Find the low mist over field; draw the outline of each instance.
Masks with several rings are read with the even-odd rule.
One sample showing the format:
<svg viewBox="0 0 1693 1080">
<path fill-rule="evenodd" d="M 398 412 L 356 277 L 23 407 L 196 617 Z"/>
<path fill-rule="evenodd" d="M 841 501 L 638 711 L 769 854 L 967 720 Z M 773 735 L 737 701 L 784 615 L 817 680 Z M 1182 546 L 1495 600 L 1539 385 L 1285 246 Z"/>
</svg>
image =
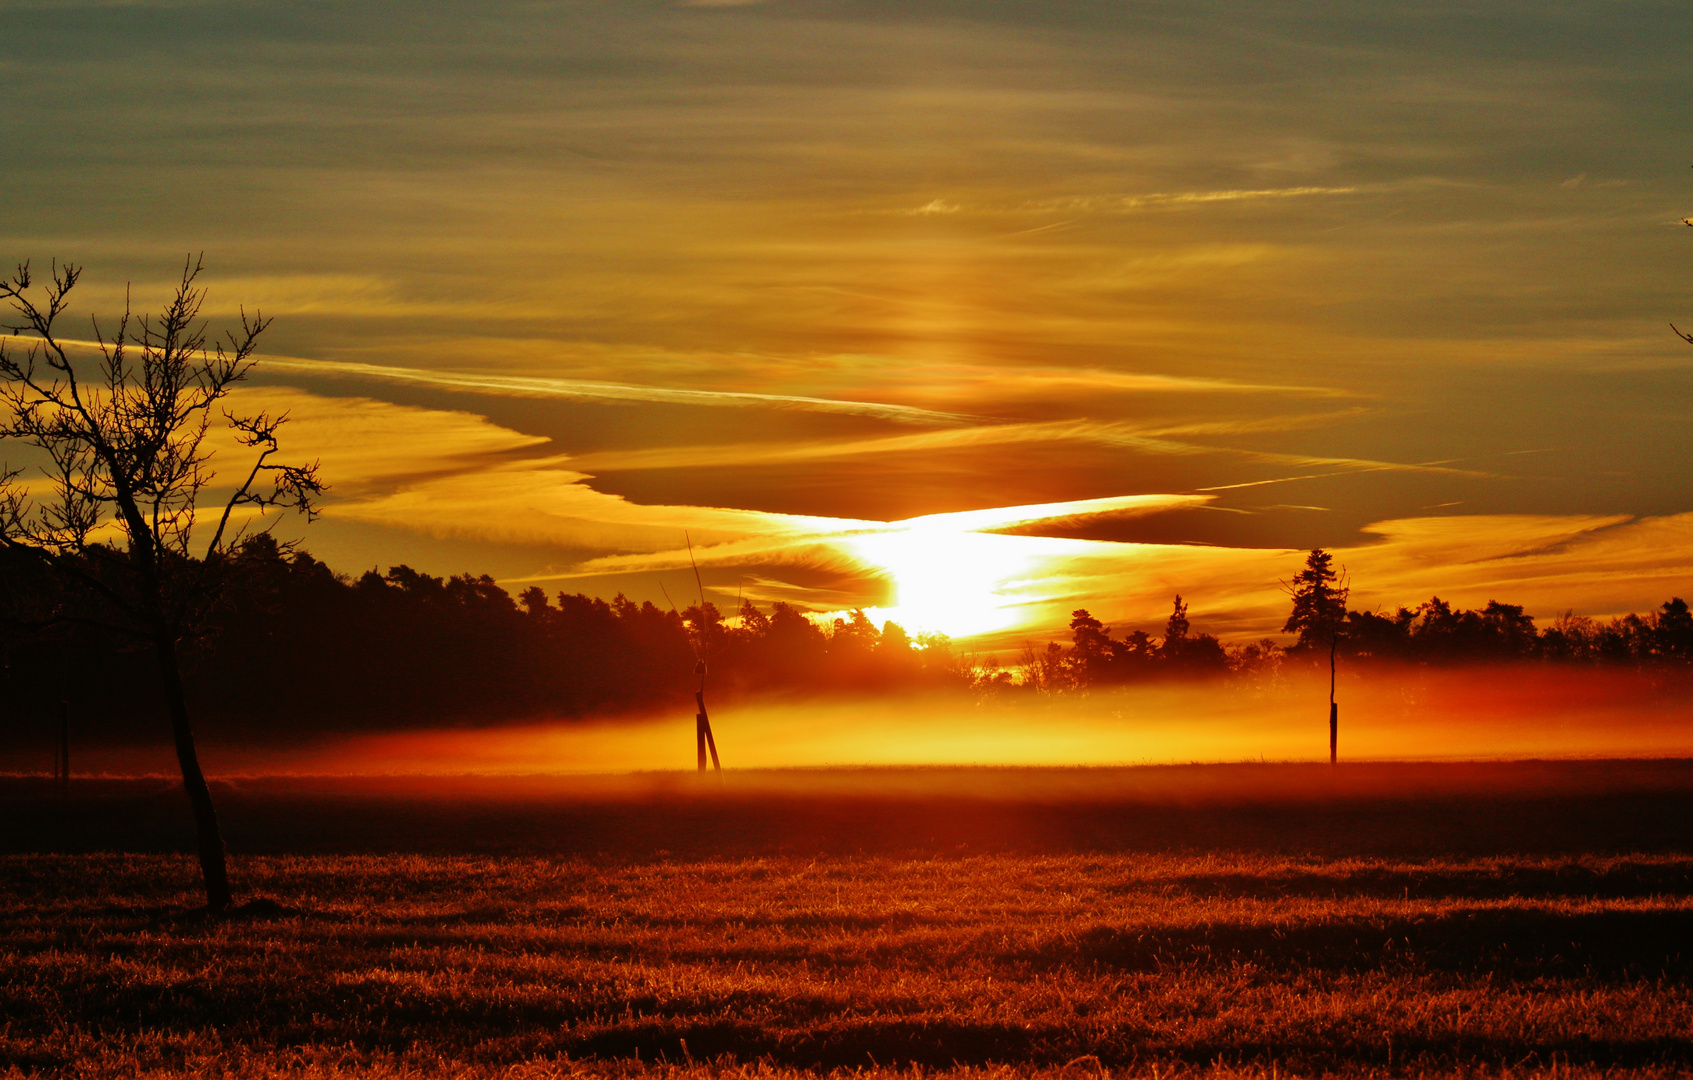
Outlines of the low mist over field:
<svg viewBox="0 0 1693 1080">
<path fill-rule="evenodd" d="M 726 770 L 853 765 L 995 765 L 1068 766 L 1327 759 L 1327 679 L 1312 673 L 1260 688 L 1174 683 L 1075 695 L 984 697 L 824 697 L 802 700 L 744 699 L 712 707 L 713 732 Z M 1693 756 L 1693 701 L 1687 681 L 1673 675 L 1591 669 L 1498 667 L 1469 670 L 1390 669 L 1339 678 L 1340 746 L 1346 760 L 1403 760 Z M 659 713 L 441 729 L 424 716 L 399 731 L 284 739 L 208 738 L 204 757 L 211 774 L 568 774 L 690 769 L 694 764 L 694 717 L 682 706 Z M 169 772 L 173 762 L 160 742 L 76 745 L 77 768 L 110 776 Z M 16 739 L 5 761 L 12 770 L 45 771 L 51 749 L 44 729 L 33 740 Z"/>
<path fill-rule="evenodd" d="M 873 699 L 746 704 L 713 716 L 718 745 L 730 767 L 762 768 L 838 765 L 1105 765 L 1240 760 L 1311 761 L 1327 759 L 1326 687 L 1313 677 L 1260 693 L 1178 685 L 1103 693 L 1080 699 L 971 703 Z M 1348 758 L 1362 760 L 1627 756 L 1693 756 L 1693 703 L 1684 687 L 1623 674 L 1484 670 L 1475 672 L 1398 672 L 1343 682 L 1342 739 Z M 688 767 L 692 760 L 691 716 L 573 725 L 543 725 L 464 732 L 431 731 L 361 737 L 306 756 L 273 758 L 277 767 L 310 772 L 589 772 Z"/>
</svg>

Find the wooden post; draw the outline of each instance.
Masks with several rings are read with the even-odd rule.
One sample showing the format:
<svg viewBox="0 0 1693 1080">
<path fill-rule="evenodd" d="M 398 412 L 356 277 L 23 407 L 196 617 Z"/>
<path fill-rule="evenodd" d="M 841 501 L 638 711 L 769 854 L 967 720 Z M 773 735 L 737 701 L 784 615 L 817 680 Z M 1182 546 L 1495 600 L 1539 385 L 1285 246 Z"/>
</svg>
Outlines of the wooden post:
<svg viewBox="0 0 1693 1080">
<path fill-rule="evenodd" d="M 703 691 L 698 691 L 695 696 L 700 710 L 697 715 L 700 742 L 699 757 L 699 769 L 702 773 L 705 769 L 706 754 L 708 749 L 713 768 L 721 775 L 721 767 L 703 698 Z"/>
<path fill-rule="evenodd" d="M 703 696 L 707 671 L 707 666 L 703 658 L 697 661 L 695 671 L 699 678 L 699 687 L 695 693 L 697 706 L 696 725 L 697 770 L 702 774 L 706 771 L 708 749 L 711 763 L 721 780 L 722 772 Z"/>
<path fill-rule="evenodd" d="M 706 742 L 707 718 L 704 706 L 702 692 L 696 692 L 696 699 L 698 706 L 696 722 L 697 768 L 702 775 L 706 770 L 707 766 L 707 749 Z"/>
</svg>

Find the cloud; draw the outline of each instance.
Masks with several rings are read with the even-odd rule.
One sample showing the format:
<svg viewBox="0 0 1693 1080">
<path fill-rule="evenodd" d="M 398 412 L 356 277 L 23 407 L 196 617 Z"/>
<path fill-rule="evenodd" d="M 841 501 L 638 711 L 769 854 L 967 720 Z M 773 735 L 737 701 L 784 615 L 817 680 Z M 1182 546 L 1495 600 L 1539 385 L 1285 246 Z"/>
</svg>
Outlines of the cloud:
<svg viewBox="0 0 1693 1080">
<path fill-rule="evenodd" d="M 1028 204 L 1029 209 L 1053 212 L 1080 211 L 1132 211 L 1137 209 L 1234 202 L 1291 199 L 1358 194 L 1361 188 L 1355 186 L 1297 186 L 1281 188 L 1207 190 L 1151 193 L 1138 195 L 1103 195 L 1067 197 Z"/>
<path fill-rule="evenodd" d="M 1357 583 L 1355 594 L 1361 602 L 1416 604 L 1434 594 L 1462 606 L 1480 606 L 1490 600 L 1521 604 L 1544 620 L 1566 609 L 1598 617 L 1650 610 L 1671 596 L 1686 593 L 1693 574 L 1693 513 L 1660 517 L 1600 516 L 1475 515 L 1402 519 L 1368 527 L 1381 541 L 1344 554 Z"/>
<path fill-rule="evenodd" d="M 726 507 L 642 504 L 594 490 L 568 456 L 533 456 L 547 441 L 511 431 L 471 414 L 394 405 L 368 399 L 325 399 L 287 388 L 242 388 L 236 406 L 290 411 L 298 419 L 283 431 L 289 456 L 321 457 L 332 490 L 325 517 L 443 536 L 542 546 L 583 553 L 547 580 L 678 571 L 690 566 L 683 534 L 692 535 L 697 562 L 720 571 L 757 567 L 754 596 L 780 596 L 812 607 L 851 601 L 850 581 L 864 582 L 863 596 L 891 594 L 875 616 L 1003 644 L 1019 635 L 1059 633 L 1074 607 L 1088 607 L 1110 623 L 1156 627 L 1176 591 L 1189 598 L 1199 628 L 1236 637 L 1275 633 L 1285 615 L 1286 597 L 1279 584 L 1301 563 L 1298 550 L 1121 543 L 1027 535 L 1028 527 L 1102 517 L 1149 514 L 1206 505 L 1208 494 L 1148 494 L 975 509 L 889 521 L 771 513 Z M 1478 515 L 1400 519 L 1369 526 L 1372 542 L 1335 549 L 1352 578 L 1354 607 L 1416 604 L 1434 593 L 1466 607 L 1494 599 L 1522 604 L 1544 618 L 1566 607 L 1597 615 L 1653 608 L 1693 578 L 1693 513 L 1671 517 Z M 816 591 L 783 584 L 767 568 L 785 565 L 833 574 L 841 583 Z"/>
<path fill-rule="evenodd" d="M 854 439 L 677 446 L 595 452 L 569 457 L 572 468 L 595 474 L 630 471 L 745 466 L 764 466 L 845 459 L 864 455 L 933 453 L 960 449 L 1072 443 L 1090 444 L 1162 455 L 1224 455 L 1257 462 L 1348 472 L 1391 471 L 1478 477 L 1491 475 L 1480 471 L 1455 468 L 1447 463 L 1405 463 L 1367 459 L 1293 455 L 1231 447 L 1217 447 L 1170 439 L 1169 435 L 1233 435 L 1283 431 L 1310 427 L 1352 412 L 1311 416 L 1211 421 L 1166 426 L 1072 420 L 1017 424 L 984 425 L 917 434 Z"/>
<path fill-rule="evenodd" d="M 958 449 L 1085 440 L 1101 426 L 1075 420 L 1044 423 L 986 425 L 907 435 L 853 439 L 792 442 L 784 444 L 754 443 L 670 447 L 591 453 L 570 457 L 572 467 L 594 473 L 640 470 L 782 464 L 843 459 L 863 455 L 935 452 Z"/>
<path fill-rule="evenodd" d="M 1092 517 L 1139 515 L 1204 504 L 1206 496 L 1139 495 L 993 508 L 924 516 L 827 533 L 763 537 L 695 548 L 608 557 L 587 561 L 578 569 L 582 575 L 679 570 L 698 559 L 702 565 L 732 566 L 745 563 L 775 564 L 788 563 L 854 574 L 864 580 L 884 583 L 890 598 L 885 606 L 868 605 L 862 596 L 845 607 L 867 607 L 876 620 L 892 619 L 912 629 L 973 637 L 1021 625 L 1033 595 L 1050 591 L 1043 575 L 1077 542 L 1039 537 L 1002 535 L 991 531 L 1046 522 L 1072 522 Z M 827 602 L 823 596 L 812 596 L 807 607 Z"/>
<path fill-rule="evenodd" d="M 1133 516 L 1202 505 L 1212 497 L 1201 495 L 1145 494 L 982 509 L 920 516 L 886 522 L 834 519 L 807 519 L 774 514 L 769 517 L 796 523 L 785 538 L 779 531 L 768 534 L 777 540 L 796 539 L 805 544 L 885 533 L 963 534 L 1021 527 L 1042 523 L 1070 523 L 1094 517 Z M 742 541 L 718 546 L 696 546 L 691 554 L 682 546 L 630 556 L 610 555 L 584 563 L 579 572 L 584 575 L 614 571 L 679 568 L 690 565 L 691 558 L 704 564 L 732 562 L 745 556 L 749 550 Z"/>
<path fill-rule="evenodd" d="M 1336 187 L 1305 186 L 1274 189 L 1239 189 L 1169 193 L 1158 193 L 1139 196 L 1124 196 L 1118 204 L 1125 209 L 1134 209 L 1147 206 L 1197 204 L 1355 194 L 1359 189 L 1355 187 Z"/>
<path fill-rule="evenodd" d="M 544 447 L 551 440 L 506 429 L 477 414 L 412 407 L 363 397 L 327 398 L 289 387 L 237 385 L 224 404 L 237 415 L 261 412 L 287 417 L 278 437 L 282 448 L 278 460 L 289 462 L 320 461 L 322 474 L 340 497 L 381 490 L 403 481 L 483 468 L 512 454 Z M 213 417 L 210 448 L 216 453 L 213 464 L 244 475 L 253 452 L 229 440 L 218 416 Z"/>
<path fill-rule="evenodd" d="M 960 213 L 964 209 L 962 205 L 938 198 L 908 212 L 914 215 L 926 216 L 933 215 L 948 215 Z"/>
<path fill-rule="evenodd" d="M 710 407 L 791 409 L 872 417 L 906 424 L 947 424 L 967 421 L 965 415 L 878 402 L 843 400 L 797 395 L 671 388 L 489 373 L 480 374 L 285 357 L 270 357 L 265 360 L 266 371 L 404 383 L 474 393 L 524 397 L 552 397 L 587 400 L 670 403 Z"/>
<path fill-rule="evenodd" d="M 58 92 L 17 95 L 4 117 L 14 252 L 89 260 L 77 301 L 119 302 L 126 275 L 153 295 L 187 248 L 209 252 L 213 304 L 253 300 L 284 317 L 265 343 L 307 359 L 269 365 L 281 378 L 373 397 L 448 390 L 473 413 L 492 396 L 603 403 L 606 409 L 497 405 L 558 436 L 553 448 L 469 415 L 453 419 L 360 406 L 315 430 L 302 403 L 292 432 L 324 450 L 335 512 L 438 531 L 665 550 L 692 521 L 749 546 L 860 525 L 804 527 L 734 509 L 779 504 L 767 476 L 735 486 L 761 463 L 846 460 L 803 506 L 827 515 L 860 466 L 876 486 L 937 500 L 1018 472 L 1017 502 L 1113 490 L 1220 488 L 1264 478 L 1394 469 L 1416 483 L 1333 485 L 1334 532 L 1254 531 L 1345 543 L 1364 499 L 1375 517 L 1408 519 L 1434 504 L 1588 512 L 1680 507 L 1688 488 L 1686 345 L 1661 326 L 1678 311 L 1683 235 L 1666 235 L 1682 176 L 1661 168 L 1693 76 L 1672 34 L 1641 34 L 1595 4 L 1544 14 L 1495 2 L 1481 27 L 1414 4 L 1357 17 L 1315 18 L 1263 3 L 1171 19 L 1137 5 L 976 5 L 968 15 L 911 5 L 781 5 L 709 13 L 645 4 L 424 4 L 400 21 L 379 5 L 328 5 L 306 22 L 262 4 L 236 18 L 190 19 L 142 6 L 99 14 L 38 4 L 0 57 L 13 81 Z M 1027 559 L 1029 597 L 1064 580 L 1058 554 L 1077 558 L 1071 592 L 1128 595 L 1163 565 L 1228 574 L 1188 551 L 1142 551 L 1117 575 L 1126 548 L 1057 548 L 965 533 L 970 557 Z M 641 506 L 595 492 L 585 473 L 690 464 L 722 465 L 708 508 Z M 1508 459 L 1536 484 L 1470 483 L 1467 467 L 1552 438 L 1569 449 L 1543 462 Z M 1371 550 L 1458 559 L 1480 536 L 1449 548 L 1406 534 L 1378 535 Z M 204 59 L 187 79 L 133 46 L 157 38 Z M 1624 187 L 1557 182 L 1599 161 Z M 1422 587 L 1415 561 L 1378 567 L 1382 580 Z M 967 486 L 930 467 L 948 448 L 947 465 L 977 470 Z M 629 491 L 660 489 L 667 477 L 630 477 Z M 1499 39 L 1519 43 L 1510 64 L 1497 64 Z M 489 562 L 529 557 L 483 546 Z M 1569 64 L 1574 39 L 1595 63 Z"/>
<path fill-rule="evenodd" d="M 409 407 L 367 398 L 325 398 L 287 387 L 237 387 L 228 402 L 232 411 L 289 414 L 280 436 L 284 460 L 320 460 L 322 474 L 340 496 L 377 490 L 407 479 L 478 469 L 505 455 L 544 446 L 550 440 L 505 429 L 475 414 Z"/>
<path fill-rule="evenodd" d="M 1142 494 L 981 509 L 925 515 L 901 520 L 892 524 L 902 529 L 916 531 L 932 530 L 982 532 L 1026 527 L 1041 524 L 1068 524 L 1098 517 L 1125 517 L 1202 506 L 1213 499 L 1207 495 L 1160 494 Z"/>
<path fill-rule="evenodd" d="M 930 362 L 876 373 L 881 386 L 920 399 L 950 399 L 978 403 L 1025 399 L 1035 395 L 1071 397 L 1107 393 L 1157 395 L 1193 394 L 1347 398 L 1360 396 L 1355 391 L 1327 386 L 1238 380 L 1224 378 L 1058 365 L 992 365 Z M 887 358 L 840 357 L 831 364 L 843 374 L 863 377 L 866 364 Z"/>
<path fill-rule="evenodd" d="M 777 549 L 797 539 L 840 535 L 881 524 L 850 519 L 778 514 L 724 507 L 642 504 L 595 490 L 584 482 L 591 477 L 570 467 L 569 458 L 551 457 L 496 461 L 390 486 L 326 505 L 325 516 L 445 536 L 600 552 L 619 552 L 636 559 L 643 552 L 679 550 L 684 531 L 691 533 L 697 546 L 743 544 L 747 552 Z"/>
</svg>

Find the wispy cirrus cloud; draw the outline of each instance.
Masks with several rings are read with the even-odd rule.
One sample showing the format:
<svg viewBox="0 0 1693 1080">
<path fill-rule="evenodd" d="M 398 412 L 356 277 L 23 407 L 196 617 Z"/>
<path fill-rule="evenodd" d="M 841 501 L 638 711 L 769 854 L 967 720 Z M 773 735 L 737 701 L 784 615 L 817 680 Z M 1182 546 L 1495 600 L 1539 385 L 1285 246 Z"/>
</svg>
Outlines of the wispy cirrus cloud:
<svg viewBox="0 0 1693 1080">
<path fill-rule="evenodd" d="M 409 480 L 478 469 L 510 455 L 543 447 L 551 440 L 510 430 L 472 413 L 425 409 L 366 398 L 325 398 L 288 387 L 239 386 L 229 400 L 233 412 L 260 411 L 288 417 L 280 435 L 287 459 L 318 459 L 323 475 L 339 495 L 368 492 Z"/>
<path fill-rule="evenodd" d="M 673 388 L 493 373 L 479 374 L 333 361 L 273 357 L 265 360 L 267 372 L 404 383 L 474 393 L 524 397 L 551 397 L 580 400 L 668 403 L 710 407 L 791 409 L 871 417 L 907 424 L 953 424 L 968 421 L 967 415 L 880 402 L 848 400 L 800 395 Z"/>
<path fill-rule="evenodd" d="M 1360 190 L 1355 186 L 1328 187 L 1322 186 L 1297 186 L 1297 187 L 1152 193 L 1143 195 L 1127 195 L 1104 201 L 1100 205 L 1107 208 L 1131 210 L 1149 207 L 1176 206 L 1217 203 L 1347 195 L 1355 194 Z"/>
<path fill-rule="evenodd" d="M 1066 396 L 1092 394 L 1161 395 L 1194 394 L 1218 396 L 1243 395 L 1332 398 L 1356 398 L 1365 396 L 1351 389 L 1313 384 L 1284 383 L 1064 365 L 993 365 L 932 362 L 878 372 L 879 383 L 888 390 L 923 398 L 955 398 L 962 401 L 999 402 L 1037 395 Z M 841 356 L 822 368 L 839 372 L 841 377 L 860 376 L 870 358 Z"/>
<path fill-rule="evenodd" d="M 939 196 L 917 207 L 895 212 L 918 216 L 953 215 L 967 212 L 981 214 L 1076 212 L 1126 212 L 1140 209 L 1223 203 L 1339 196 L 1359 194 L 1362 189 L 1357 186 L 1329 186 L 1308 185 L 1274 188 L 1242 188 L 1161 192 L 1138 194 L 1096 194 L 1067 196 L 1017 203 L 963 203 Z"/>
<path fill-rule="evenodd" d="M 1139 194 L 1094 194 L 1067 196 L 1034 201 L 1019 205 L 1020 210 L 1042 212 L 1126 212 L 1143 209 L 1192 206 L 1209 204 L 1331 197 L 1359 194 L 1362 188 L 1355 185 L 1337 186 L 1303 185 L 1274 188 L 1241 188 L 1155 192 Z"/>
<path fill-rule="evenodd" d="M 963 411 L 934 408 L 910 402 L 947 401 L 1002 414 L 1022 401 L 1071 398 L 1078 394 L 1170 397 L 1178 395 L 1353 399 L 1362 395 L 1343 388 L 1091 368 L 943 363 L 888 364 L 888 358 L 844 355 L 809 358 L 812 384 L 831 388 L 831 396 L 612 382 L 487 371 L 447 370 L 293 357 L 266 358 L 266 373 L 396 383 L 480 395 L 633 403 L 676 404 L 712 408 L 758 408 L 849 415 L 913 426 L 978 425 L 982 416 Z M 755 357 L 736 361 L 715 356 L 699 361 L 699 369 L 716 369 L 724 381 L 757 381 L 764 372 Z M 1208 434 L 1244 433 L 1255 422 L 1260 430 L 1273 430 L 1282 419 L 1273 416 L 1260 421 L 1218 420 Z M 1020 441 L 1014 433 L 981 438 L 984 443 Z M 1359 405 L 1347 413 L 1324 414 L 1336 418 L 1357 413 Z M 797 448 L 798 457 L 818 456 Z"/>
<path fill-rule="evenodd" d="M 1257 462 L 1340 472 L 1389 471 L 1480 477 L 1494 475 L 1480 470 L 1459 468 L 1448 462 L 1405 462 L 1283 453 L 1246 448 L 1203 445 L 1171 436 L 1226 436 L 1293 430 L 1356 415 L 1349 411 L 1301 416 L 1196 422 L 1166 425 L 1078 420 L 980 425 L 907 435 L 848 439 L 677 446 L 595 452 L 569 457 L 571 467 L 590 473 L 711 467 L 756 466 L 837 460 L 870 455 L 921 454 L 961 449 L 1077 443 L 1162 455 L 1224 455 Z"/>
</svg>

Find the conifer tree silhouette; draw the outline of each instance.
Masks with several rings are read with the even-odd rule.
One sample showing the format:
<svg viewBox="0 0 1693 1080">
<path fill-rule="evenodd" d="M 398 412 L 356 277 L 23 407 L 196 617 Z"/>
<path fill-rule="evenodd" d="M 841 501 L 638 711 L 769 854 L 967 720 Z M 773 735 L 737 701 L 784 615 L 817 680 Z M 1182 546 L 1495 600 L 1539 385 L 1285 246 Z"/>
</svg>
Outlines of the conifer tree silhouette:
<svg viewBox="0 0 1693 1080">
<path fill-rule="evenodd" d="M 1346 618 L 1346 604 L 1349 592 L 1342 574 L 1334 568 L 1332 555 L 1320 549 L 1313 549 L 1308 555 L 1305 567 L 1286 587 L 1293 597 L 1293 608 L 1284 626 L 1284 632 L 1297 632 L 1300 636 L 1295 650 L 1308 653 L 1327 645 L 1331 678 L 1329 701 L 1329 744 L 1331 765 L 1337 761 L 1338 739 L 1338 706 L 1335 697 L 1336 656 L 1338 639 Z"/>
</svg>

